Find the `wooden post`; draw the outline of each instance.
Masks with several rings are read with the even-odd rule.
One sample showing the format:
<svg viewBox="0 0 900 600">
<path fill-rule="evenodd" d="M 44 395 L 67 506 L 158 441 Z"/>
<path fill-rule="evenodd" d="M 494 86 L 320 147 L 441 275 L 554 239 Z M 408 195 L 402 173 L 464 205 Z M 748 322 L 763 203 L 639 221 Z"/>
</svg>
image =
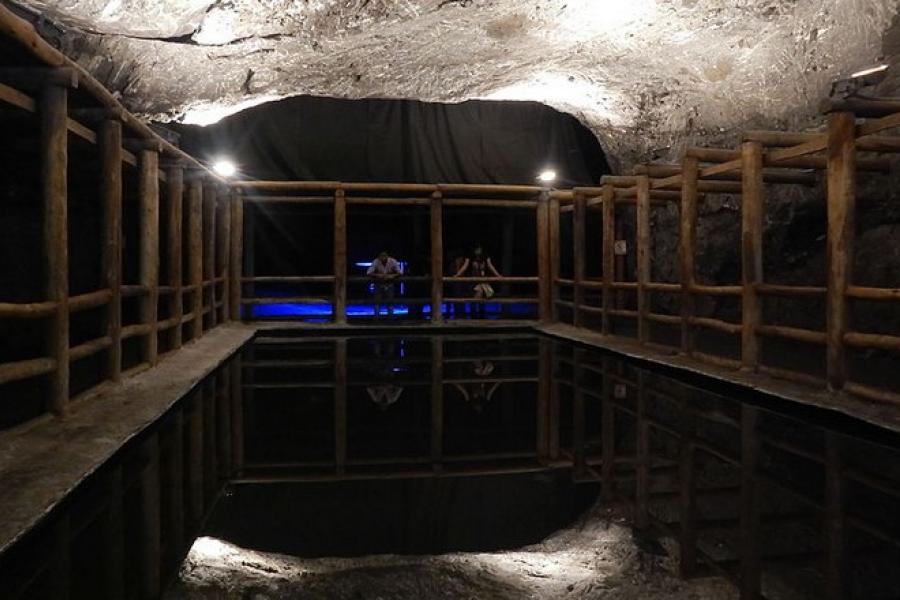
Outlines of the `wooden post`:
<svg viewBox="0 0 900 600">
<path fill-rule="evenodd" d="M 347 233 L 346 212 L 346 201 L 344 189 L 337 189 L 334 196 L 334 254 L 333 258 L 334 284 L 334 299 L 333 316 L 335 324 L 346 324 L 347 320 L 346 307 L 347 249 L 346 238 Z"/>
<path fill-rule="evenodd" d="M 586 452 L 585 444 L 586 440 L 585 406 L 584 375 L 582 364 L 584 360 L 584 350 L 576 347 L 573 352 L 573 427 L 572 442 L 573 464 L 573 476 L 577 479 L 584 477 L 587 471 Z M 610 490 L 606 481 L 603 481 L 603 490 L 605 498 Z M 608 458 L 604 453 L 602 458 L 605 464 Z M 605 452 L 606 447 L 604 438 L 602 445 Z"/>
<path fill-rule="evenodd" d="M 551 300 L 551 318 L 552 322 L 559 322 L 559 313 L 560 287 L 558 281 L 560 277 L 560 266 L 561 262 L 560 243 L 560 204 L 559 199 L 555 197 L 551 197 L 549 203 L 549 230 L 550 262 Z"/>
<path fill-rule="evenodd" d="M 852 280 L 855 209 L 856 161 L 855 134 L 855 119 L 852 113 L 840 112 L 828 114 L 827 179 L 828 184 L 827 205 L 828 230 L 827 235 L 827 295 L 826 299 L 827 323 L 827 377 L 830 390 L 837 391 L 843 389 L 847 376 L 846 356 L 843 338 L 848 329 L 849 313 L 846 291 Z"/>
<path fill-rule="evenodd" d="M 825 469 L 826 473 L 825 494 L 825 563 L 824 567 L 825 591 L 824 597 L 830 600 L 838 600 L 846 597 L 845 564 L 844 554 L 845 540 L 845 499 L 846 493 L 844 483 L 842 446 L 840 436 L 833 432 L 826 432 Z"/>
<path fill-rule="evenodd" d="M 230 377 L 231 369 L 223 368 L 217 372 L 215 396 L 217 423 L 216 427 L 217 435 L 217 450 L 218 478 L 220 482 L 227 481 L 232 474 L 231 439 L 231 404 L 229 396 L 231 391 Z"/>
<path fill-rule="evenodd" d="M 443 300 L 443 265 L 444 261 L 443 250 L 443 202 L 441 192 L 437 191 L 432 194 L 430 206 L 430 232 L 431 254 L 431 324 L 443 324 L 442 308 Z"/>
<path fill-rule="evenodd" d="M 551 305 L 550 256 L 549 213 L 549 191 L 541 191 L 536 208 L 538 283 L 539 320 L 545 323 L 550 321 L 552 316 Z"/>
<path fill-rule="evenodd" d="M 202 385 L 203 391 L 203 455 L 204 459 L 203 468 L 203 483 L 204 511 L 210 507 L 215 497 L 218 487 L 218 471 L 217 434 L 217 421 L 216 416 L 217 412 L 216 389 L 218 374 L 215 374 Z"/>
<path fill-rule="evenodd" d="M 151 365 L 157 364 L 158 344 L 157 331 L 159 288 L 159 193 L 158 170 L 158 152 L 150 150 L 141 150 L 139 156 L 139 174 L 138 189 L 140 212 L 140 284 L 146 287 L 146 293 L 141 297 L 140 306 L 141 322 L 150 326 L 150 331 L 142 340 L 142 360 Z"/>
<path fill-rule="evenodd" d="M 204 286 L 205 296 L 208 300 L 209 310 L 207 320 L 209 330 L 217 325 L 217 318 L 215 305 L 217 296 L 216 287 L 214 280 L 216 276 L 216 216 L 217 193 L 215 184 L 208 183 L 204 186 L 203 203 L 203 282 L 210 282 L 210 286 Z"/>
<path fill-rule="evenodd" d="M 171 348 L 176 350 L 182 347 L 182 333 L 181 320 L 183 316 L 182 285 L 183 280 L 182 265 L 182 231 L 184 187 L 184 172 L 182 167 L 176 165 L 167 169 L 168 237 L 168 284 L 172 289 L 169 299 L 169 307 L 170 315 L 177 323 L 170 332 Z"/>
<path fill-rule="evenodd" d="M 695 469 L 696 448 L 694 440 L 695 432 L 695 426 L 694 417 L 688 412 L 687 401 L 681 400 L 681 434 L 679 456 L 679 493 L 680 499 L 679 540 L 680 552 L 679 571 L 682 578 L 690 577 L 696 572 L 697 560 L 696 500 Z"/>
<path fill-rule="evenodd" d="M 66 416 L 69 394 L 68 238 L 67 217 L 67 104 L 68 91 L 64 86 L 51 84 L 45 87 L 40 96 L 38 110 L 40 122 L 41 172 L 43 211 L 43 239 L 46 268 L 44 284 L 45 300 L 57 303 L 47 325 L 47 356 L 56 362 L 55 370 L 48 375 L 50 379 L 48 409 L 58 416 Z"/>
<path fill-rule="evenodd" d="M 239 475 L 243 468 L 244 456 L 243 398 L 242 371 L 242 358 L 239 353 L 231 362 L 228 367 L 231 371 L 230 381 L 231 385 L 230 397 L 231 403 L 230 411 L 231 415 L 232 468 L 235 475 Z"/>
<path fill-rule="evenodd" d="M 185 538 L 184 503 L 184 437 L 183 414 L 182 410 L 177 410 L 173 415 L 172 427 L 168 435 L 169 439 L 166 466 L 166 482 L 163 489 L 167 508 L 166 546 L 166 568 L 173 569 L 177 568 Z"/>
<path fill-rule="evenodd" d="M 648 317 L 650 310 L 650 300 L 647 285 L 650 281 L 651 259 L 650 232 L 650 195 L 649 178 L 645 176 L 640 176 L 637 181 L 636 220 L 636 253 L 638 324 L 638 339 L 641 344 L 646 343 L 650 338 L 650 324 Z"/>
<path fill-rule="evenodd" d="M 334 418 L 335 440 L 335 473 L 341 475 L 345 473 L 347 456 L 347 338 L 340 338 L 335 341 L 334 368 L 335 383 L 334 388 L 334 401 L 335 407 Z"/>
<path fill-rule="evenodd" d="M 760 505 L 760 491 L 757 484 L 758 478 L 757 467 L 758 463 L 759 443 L 756 428 L 759 412 L 757 408 L 747 405 L 742 405 L 741 413 L 741 435 L 742 445 L 740 532 L 741 532 L 741 564 L 740 587 L 741 599 L 760 599 L 761 588 Z"/>
<path fill-rule="evenodd" d="M 224 322 L 230 320 L 230 296 L 229 281 L 230 269 L 229 265 L 230 255 L 230 237 L 231 223 L 230 194 L 219 194 L 217 208 L 218 216 L 216 221 L 218 226 L 216 238 L 217 246 L 217 276 L 221 279 L 221 283 L 216 285 L 222 291 L 219 295 L 222 306 L 220 310 L 219 322 Z"/>
<path fill-rule="evenodd" d="M 540 462 L 546 462 L 549 457 L 549 415 L 552 391 L 553 362 L 551 341 L 542 336 L 538 339 L 539 347 L 539 367 L 536 425 L 536 454 Z"/>
<path fill-rule="evenodd" d="M 613 284 L 615 280 L 615 189 L 608 184 L 603 186 L 602 197 L 603 220 L 602 243 L 602 251 L 603 267 L 602 271 L 603 283 L 603 291 L 602 334 L 612 334 L 610 311 L 613 307 Z"/>
<path fill-rule="evenodd" d="M 123 493 L 123 483 L 122 466 L 112 466 L 107 482 L 107 492 L 108 502 L 103 521 L 103 561 L 104 585 L 107 598 L 120 598 L 125 596 L 124 558 L 125 536 Z"/>
<path fill-rule="evenodd" d="M 636 432 L 636 468 L 635 491 L 635 525 L 637 529 L 646 529 L 649 525 L 650 475 L 650 445 L 649 441 L 650 427 L 647 421 L 647 394 L 644 369 L 638 369 L 637 375 Z"/>
<path fill-rule="evenodd" d="M 585 278 L 585 262 L 586 246 L 585 242 L 586 230 L 586 197 L 581 193 L 575 191 L 573 201 L 573 306 L 573 325 L 577 327 L 581 326 L 581 307 L 584 303 L 584 291 L 583 282 Z"/>
<path fill-rule="evenodd" d="M 679 257 L 682 289 L 681 296 L 681 351 L 688 356 L 692 354 L 694 349 L 694 335 L 689 320 L 694 314 L 694 299 L 692 291 L 695 280 L 695 268 L 694 263 L 697 214 L 698 160 L 689 156 L 684 158 L 682 172 L 682 190 L 680 216 Z"/>
<path fill-rule="evenodd" d="M 111 292 L 106 314 L 106 333 L 110 340 L 107 363 L 108 378 L 113 381 L 119 381 L 121 373 L 121 285 L 122 259 L 121 255 L 122 237 L 122 123 L 116 120 L 104 120 L 98 129 L 98 145 L 100 157 L 100 195 L 102 200 L 104 215 L 104 240 L 102 262 L 106 288 Z"/>
<path fill-rule="evenodd" d="M 256 222 L 258 218 L 259 208 L 250 203 L 243 206 L 243 234 L 242 241 L 243 257 L 242 261 L 243 265 L 243 275 L 251 279 L 255 277 L 256 271 L 255 251 L 256 229 Z M 242 298 L 256 298 L 256 290 L 255 283 L 251 281 L 242 286 Z M 248 306 L 246 310 L 242 309 L 243 317 L 248 320 L 252 320 L 253 316 L 253 306 Z"/>
<path fill-rule="evenodd" d="M 157 435 L 153 434 L 145 443 L 142 452 L 145 463 L 140 475 L 140 533 L 140 597 L 149 600 L 158 598 L 162 591 L 160 555 L 161 548 L 159 447 Z"/>
<path fill-rule="evenodd" d="M 603 399 L 601 407 L 601 456 L 602 460 L 601 469 L 601 494 L 604 499 L 609 500 L 614 499 L 615 471 L 615 405 L 613 399 L 613 389 L 612 380 L 610 376 L 611 364 L 609 357 L 602 356 L 602 390 L 601 395 Z"/>
<path fill-rule="evenodd" d="M 624 281 L 628 280 L 626 258 L 629 251 L 625 236 L 625 219 L 620 219 L 615 221 L 615 240 L 626 242 L 626 246 L 624 252 L 616 253 L 614 257 L 614 281 Z M 618 309 L 624 309 L 626 295 L 624 290 L 619 289 L 615 291 L 615 307 Z"/>
<path fill-rule="evenodd" d="M 190 182 L 188 199 L 189 213 L 189 247 L 190 282 L 193 287 L 192 300 L 192 339 L 196 340 L 202 336 L 203 330 L 203 255 L 202 232 L 202 209 L 203 183 L 201 179 L 195 178 Z"/>
<path fill-rule="evenodd" d="M 432 348 L 431 373 L 431 457 L 432 467 L 436 472 L 442 469 L 443 446 L 444 416 L 443 371 L 443 339 L 439 337 L 434 337 L 431 344 Z"/>
<path fill-rule="evenodd" d="M 231 230 L 230 259 L 229 263 L 230 269 L 230 298 L 229 302 L 231 314 L 230 318 L 236 321 L 241 319 L 242 280 L 243 272 L 243 198 L 236 192 L 231 193 Z"/>
<path fill-rule="evenodd" d="M 551 365 L 549 370 L 550 374 L 550 403 L 548 413 L 548 459 L 553 460 L 558 459 L 560 454 L 560 433 L 561 413 L 559 387 L 559 383 L 556 377 L 556 370 L 558 347 L 556 341 L 550 341 L 550 349 Z"/>
<path fill-rule="evenodd" d="M 762 306 L 756 292 L 756 285 L 762 283 L 763 275 L 762 238 L 764 221 L 763 147 L 759 142 L 749 141 L 742 144 L 742 369 L 756 371 L 759 361 L 759 348 L 760 344 L 757 329 L 762 323 Z"/>
<path fill-rule="evenodd" d="M 187 439 L 187 471 L 186 475 L 187 489 L 187 500 L 189 520 L 192 532 L 196 532 L 201 524 L 204 511 L 203 478 L 204 449 L 203 390 L 202 386 L 197 389 L 192 398 L 188 414 L 189 428 Z"/>
</svg>

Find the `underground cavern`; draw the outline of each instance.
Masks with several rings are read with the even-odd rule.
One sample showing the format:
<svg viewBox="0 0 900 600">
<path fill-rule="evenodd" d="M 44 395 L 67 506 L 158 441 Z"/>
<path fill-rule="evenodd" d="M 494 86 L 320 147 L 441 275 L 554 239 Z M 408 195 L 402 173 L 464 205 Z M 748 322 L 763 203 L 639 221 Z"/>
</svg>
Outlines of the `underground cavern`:
<svg viewBox="0 0 900 600">
<path fill-rule="evenodd" d="M 900 243 L 900 78 L 900 6 L 887 0 L 615 0 L 352 0 L 1 1 L 0 8 L 0 501 L 0 598 L 599 598 L 900 598 Z"/>
</svg>

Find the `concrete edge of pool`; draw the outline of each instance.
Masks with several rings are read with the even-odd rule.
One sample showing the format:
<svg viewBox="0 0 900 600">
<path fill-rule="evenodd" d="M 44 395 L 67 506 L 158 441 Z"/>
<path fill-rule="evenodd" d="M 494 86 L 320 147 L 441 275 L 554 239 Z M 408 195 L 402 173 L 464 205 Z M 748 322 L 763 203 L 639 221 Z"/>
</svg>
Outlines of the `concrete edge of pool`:
<svg viewBox="0 0 900 600">
<path fill-rule="evenodd" d="M 104 386 L 82 400 L 70 418 L 64 420 L 44 419 L 29 426 L 0 433 L 0 515 L 0 555 L 42 520 L 82 482 L 99 468 L 123 445 L 157 420 L 178 401 L 258 333 L 278 331 L 313 332 L 347 334 L 392 332 L 397 333 L 426 332 L 531 331 L 558 339 L 602 349 L 649 364 L 739 387 L 780 399 L 841 413 L 886 429 L 900 431 L 900 416 L 895 407 L 867 402 L 842 394 L 837 395 L 763 375 L 733 371 L 718 367 L 694 364 L 678 356 L 644 348 L 632 341 L 612 338 L 564 324 L 543 325 L 530 321 L 478 324 L 460 322 L 436 326 L 428 324 L 391 324 L 384 327 L 354 325 L 341 326 L 272 321 L 258 323 L 222 325 L 176 354 L 163 359 L 157 368 L 125 378 L 118 384 Z"/>
</svg>

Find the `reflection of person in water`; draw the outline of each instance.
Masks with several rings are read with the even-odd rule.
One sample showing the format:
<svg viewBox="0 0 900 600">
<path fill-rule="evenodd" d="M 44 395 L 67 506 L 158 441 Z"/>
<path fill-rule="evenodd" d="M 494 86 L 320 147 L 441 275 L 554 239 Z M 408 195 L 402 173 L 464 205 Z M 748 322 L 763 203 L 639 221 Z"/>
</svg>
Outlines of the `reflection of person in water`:
<svg viewBox="0 0 900 600">
<path fill-rule="evenodd" d="M 373 360 L 370 364 L 371 373 L 375 382 L 367 387 L 367 392 L 370 398 L 383 412 L 397 402 L 404 391 L 404 387 L 397 385 L 393 382 L 395 375 L 396 348 L 393 340 L 385 339 L 386 340 L 372 339 Z"/>
<path fill-rule="evenodd" d="M 461 394 L 466 402 L 471 404 L 473 408 L 476 412 L 482 412 L 485 404 L 490 401 L 500 384 L 499 380 L 492 383 L 485 381 L 474 381 L 464 384 L 454 384 Z M 488 378 L 493 372 L 495 368 L 494 364 L 490 361 L 476 360 L 472 364 L 474 374 L 479 378 Z"/>
<path fill-rule="evenodd" d="M 388 407 L 397 402 L 405 388 L 389 383 L 378 384 L 367 387 L 367 392 L 372 401 L 384 412 Z"/>
</svg>

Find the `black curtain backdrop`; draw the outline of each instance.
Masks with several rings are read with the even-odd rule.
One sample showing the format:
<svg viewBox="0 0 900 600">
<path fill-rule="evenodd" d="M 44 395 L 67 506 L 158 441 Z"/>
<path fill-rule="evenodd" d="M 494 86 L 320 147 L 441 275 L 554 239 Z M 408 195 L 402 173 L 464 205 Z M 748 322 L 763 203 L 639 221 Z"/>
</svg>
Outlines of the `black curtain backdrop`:
<svg viewBox="0 0 900 600">
<path fill-rule="evenodd" d="M 381 99 L 352 100 L 299 96 L 254 107 L 206 127 L 178 125 L 183 149 L 207 161 L 226 156 L 240 166 L 241 178 L 284 180 L 333 180 L 351 182 L 491 183 L 514 184 L 533 183 L 538 172 L 547 167 L 558 171 L 557 187 L 595 183 L 609 170 L 603 153 L 595 137 L 573 117 L 535 102 L 471 101 L 458 104 L 443 104 Z"/>
</svg>

